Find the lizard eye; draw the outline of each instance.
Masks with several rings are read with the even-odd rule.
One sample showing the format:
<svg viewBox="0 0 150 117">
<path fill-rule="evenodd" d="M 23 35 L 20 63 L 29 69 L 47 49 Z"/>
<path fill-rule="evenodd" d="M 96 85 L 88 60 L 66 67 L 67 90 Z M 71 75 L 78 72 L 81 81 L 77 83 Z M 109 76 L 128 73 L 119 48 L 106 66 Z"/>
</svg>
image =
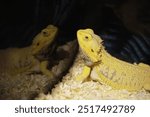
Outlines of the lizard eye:
<svg viewBox="0 0 150 117">
<path fill-rule="evenodd" d="M 42 32 L 43 36 L 47 36 L 46 37 L 50 35 L 48 31 L 47 30 L 43 30 Z"/>
<path fill-rule="evenodd" d="M 83 37 L 86 39 L 84 40 L 89 40 L 89 37 L 87 36 Z"/>
<path fill-rule="evenodd" d="M 39 43 L 37 43 L 37 46 L 39 46 Z"/>
<path fill-rule="evenodd" d="M 92 39 L 92 35 L 91 34 L 88 34 L 84 35 L 85 42 L 86 41 L 90 41 Z"/>
</svg>

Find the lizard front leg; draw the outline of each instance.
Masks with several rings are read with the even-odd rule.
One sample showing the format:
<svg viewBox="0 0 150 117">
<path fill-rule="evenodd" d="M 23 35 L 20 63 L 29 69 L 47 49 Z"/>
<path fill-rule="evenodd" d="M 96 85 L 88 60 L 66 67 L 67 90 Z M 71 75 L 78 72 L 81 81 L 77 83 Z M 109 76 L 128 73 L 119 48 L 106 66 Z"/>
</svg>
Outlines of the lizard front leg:
<svg viewBox="0 0 150 117">
<path fill-rule="evenodd" d="M 48 71 L 47 65 L 48 67 L 48 61 L 42 61 L 40 64 L 40 69 L 43 74 L 46 75 L 51 78 L 54 77 L 54 73 L 49 70 Z"/>
<path fill-rule="evenodd" d="M 91 68 L 87 66 L 84 66 L 83 69 L 82 73 L 78 75 L 75 79 L 77 81 L 81 81 L 82 82 L 87 79 L 91 72 Z"/>
</svg>

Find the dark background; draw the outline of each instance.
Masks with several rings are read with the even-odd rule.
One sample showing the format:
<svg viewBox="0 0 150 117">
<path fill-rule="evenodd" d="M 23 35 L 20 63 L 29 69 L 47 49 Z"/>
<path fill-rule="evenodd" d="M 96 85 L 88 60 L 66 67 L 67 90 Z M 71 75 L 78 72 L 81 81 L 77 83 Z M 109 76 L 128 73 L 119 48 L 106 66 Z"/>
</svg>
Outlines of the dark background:
<svg viewBox="0 0 150 117">
<path fill-rule="evenodd" d="M 87 0 L 12 0 L 14 1 L 6 0 L 1 0 L 0 3 L 0 48 L 15 47 L 22 47 L 30 45 L 34 36 L 42 29 L 44 28 L 49 24 L 53 24 L 59 27 L 58 41 L 62 43 L 76 38 L 76 31 L 81 28 L 90 28 L 94 29 L 95 33 L 101 36 L 104 40 L 104 44 L 109 53 L 123 60 L 130 62 L 144 62 L 148 64 L 150 63 L 150 11 L 150 7 L 149 0 Z"/>
</svg>

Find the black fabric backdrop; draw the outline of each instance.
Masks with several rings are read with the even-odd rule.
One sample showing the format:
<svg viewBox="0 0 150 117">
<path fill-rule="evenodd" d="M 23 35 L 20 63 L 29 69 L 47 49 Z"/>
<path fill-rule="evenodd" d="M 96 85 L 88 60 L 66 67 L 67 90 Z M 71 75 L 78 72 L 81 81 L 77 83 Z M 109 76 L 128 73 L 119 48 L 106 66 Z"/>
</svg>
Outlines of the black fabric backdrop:
<svg viewBox="0 0 150 117">
<path fill-rule="evenodd" d="M 29 0 L 15 0 L 11 1 L 5 0 L 1 0 L 0 3 L 0 48 L 15 47 L 23 47 L 31 44 L 33 38 L 41 29 L 45 27 L 49 24 L 53 24 L 59 27 L 60 31 L 58 37 L 58 41 L 62 43 L 76 38 L 76 31 L 81 28 L 86 28 L 88 27 L 94 29 L 95 33 L 99 34 L 104 40 L 104 44 L 109 53 L 123 60 L 130 62 L 144 62 L 150 64 L 150 38 L 148 31 L 142 35 L 128 29 L 124 26 L 124 22 L 114 13 L 112 9 L 119 6 L 123 4 L 129 0 Z M 150 14 L 149 9 L 143 9 L 145 10 L 140 10 L 142 15 L 138 15 L 141 23 L 145 23 L 149 25 L 150 21 Z M 130 0 L 136 3 L 136 2 L 140 0 Z M 144 0 L 146 5 L 148 0 Z"/>
</svg>

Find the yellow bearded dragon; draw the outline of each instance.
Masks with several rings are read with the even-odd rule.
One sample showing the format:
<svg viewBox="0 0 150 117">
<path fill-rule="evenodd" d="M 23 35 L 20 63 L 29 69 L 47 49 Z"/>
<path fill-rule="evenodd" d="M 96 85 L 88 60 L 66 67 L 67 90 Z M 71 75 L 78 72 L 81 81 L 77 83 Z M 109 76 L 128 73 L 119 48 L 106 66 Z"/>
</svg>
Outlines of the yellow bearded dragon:
<svg viewBox="0 0 150 117">
<path fill-rule="evenodd" d="M 93 30 L 91 29 L 86 29 L 82 30 L 82 29 L 77 31 L 77 37 L 81 52 L 84 54 L 83 58 L 85 62 L 85 65 L 81 74 L 79 74 L 76 78 L 77 81 L 81 81 L 82 82 L 88 78 L 90 77 L 90 79 L 95 80 L 103 84 L 111 86 L 114 89 L 125 89 L 129 91 L 137 91 L 143 88 L 146 90 L 150 90 L 150 66 L 146 64 L 142 63 L 136 64 L 132 64 L 118 59 L 110 55 L 105 49 L 102 43 L 103 41 L 98 35 L 94 34 Z"/>
<path fill-rule="evenodd" d="M 31 45 L 27 47 L 21 48 L 9 48 L 0 50 L 0 73 L 3 74 L 7 73 L 12 75 L 16 75 L 23 72 L 32 72 L 33 69 L 37 69 L 41 71 L 44 74 L 50 76 L 52 75 L 51 70 L 50 72 L 47 68 L 48 62 L 47 60 L 42 60 L 42 54 L 48 51 L 49 46 L 53 46 L 52 43 L 55 39 L 55 37 L 58 31 L 58 28 L 52 25 L 49 25 L 44 29 L 38 34 L 37 34 L 33 40 Z M 37 66 L 38 64 L 38 68 Z"/>
</svg>

